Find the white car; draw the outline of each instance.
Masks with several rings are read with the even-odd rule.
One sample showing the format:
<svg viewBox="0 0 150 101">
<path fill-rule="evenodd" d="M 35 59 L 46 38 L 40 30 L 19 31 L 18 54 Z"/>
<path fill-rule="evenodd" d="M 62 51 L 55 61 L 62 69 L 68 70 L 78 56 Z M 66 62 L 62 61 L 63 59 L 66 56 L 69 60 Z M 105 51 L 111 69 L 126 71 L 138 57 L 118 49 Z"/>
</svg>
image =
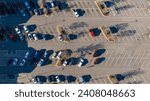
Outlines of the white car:
<svg viewBox="0 0 150 101">
<path fill-rule="evenodd" d="M 21 34 L 21 32 L 18 26 L 17 27 L 16 25 L 15 30 L 17 33 L 17 34 Z"/>
<path fill-rule="evenodd" d="M 55 58 L 60 59 L 61 58 L 62 52 L 63 51 L 59 51 L 57 57 Z"/>
<path fill-rule="evenodd" d="M 37 9 L 32 10 L 34 11 L 35 15 L 37 15 L 38 17 L 39 14 Z"/>
<path fill-rule="evenodd" d="M 70 61 L 65 60 L 63 63 L 63 66 L 67 66 L 69 62 Z"/>
<path fill-rule="evenodd" d="M 33 34 L 34 40 L 38 40 L 38 38 L 36 34 L 35 33 Z"/>
<path fill-rule="evenodd" d="M 61 81 L 58 75 L 56 75 L 55 78 L 57 83 L 60 83 Z"/>
<path fill-rule="evenodd" d="M 56 50 L 51 56 L 51 58 L 56 58 L 58 53 Z"/>
<path fill-rule="evenodd" d="M 19 60 L 20 59 L 14 58 L 12 64 L 14 66 L 16 66 Z"/>
<path fill-rule="evenodd" d="M 77 17 L 79 17 L 79 13 L 78 12 L 76 9 L 73 9 L 74 15 Z"/>
<path fill-rule="evenodd" d="M 50 3 L 52 8 L 56 6 L 54 4 L 52 0 Z"/>
<path fill-rule="evenodd" d="M 29 28 L 28 30 L 27 26 L 24 25 L 23 28 L 27 34 L 28 32 L 29 34 Z"/>
<path fill-rule="evenodd" d="M 82 58 L 80 58 L 80 62 L 78 63 L 78 67 L 81 67 L 84 63 L 84 59 Z"/>
<path fill-rule="evenodd" d="M 64 37 L 61 35 L 58 36 L 59 41 L 64 41 Z"/>
<path fill-rule="evenodd" d="M 34 39 L 33 35 L 29 33 L 27 36 L 29 40 L 34 40 Z"/>
</svg>

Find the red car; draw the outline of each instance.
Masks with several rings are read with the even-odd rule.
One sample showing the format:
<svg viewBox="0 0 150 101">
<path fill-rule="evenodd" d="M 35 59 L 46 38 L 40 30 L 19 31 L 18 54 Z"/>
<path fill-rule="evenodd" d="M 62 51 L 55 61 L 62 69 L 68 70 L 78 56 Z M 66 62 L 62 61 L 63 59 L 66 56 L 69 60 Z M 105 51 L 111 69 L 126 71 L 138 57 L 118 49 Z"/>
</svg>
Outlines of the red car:
<svg viewBox="0 0 150 101">
<path fill-rule="evenodd" d="M 91 36 L 94 37 L 95 37 L 95 34 L 93 30 L 91 28 L 89 31 Z"/>
<path fill-rule="evenodd" d="M 15 37 L 14 34 L 10 34 L 9 37 L 11 40 L 15 41 Z"/>
</svg>

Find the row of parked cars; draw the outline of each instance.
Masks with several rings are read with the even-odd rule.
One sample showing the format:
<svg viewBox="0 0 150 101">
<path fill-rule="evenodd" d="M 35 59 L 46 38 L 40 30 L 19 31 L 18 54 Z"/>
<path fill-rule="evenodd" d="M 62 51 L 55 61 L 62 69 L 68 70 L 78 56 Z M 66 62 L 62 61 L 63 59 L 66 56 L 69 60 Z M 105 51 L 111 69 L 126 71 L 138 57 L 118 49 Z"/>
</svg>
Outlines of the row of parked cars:
<svg viewBox="0 0 150 101">
<path fill-rule="evenodd" d="M 65 82 L 70 83 L 78 81 L 76 82 L 80 83 L 88 83 L 91 79 L 92 77 L 89 75 L 85 75 L 81 76 L 77 79 L 75 76 L 69 75 L 68 76 L 62 75 L 50 75 L 48 76 L 38 75 L 32 78 L 33 83 L 38 84 L 48 83 L 46 82 L 51 83 L 58 83 Z"/>
<path fill-rule="evenodd" d="M 9 67 L 10 66 L 22 66 L 20 67 L 27 65 L 25 64 L 30 63 L 30 65 L 37 64 L 35 65 L 41 66 L 45 64 L 48 60 L 50 53 L 47 51 L 45 51 L 42 55 L 41 53 L 38 49 L 36 52 L 27 51 L 22 59 L 18 58 L 13 58 L 8 60 Z"/>
</svg>

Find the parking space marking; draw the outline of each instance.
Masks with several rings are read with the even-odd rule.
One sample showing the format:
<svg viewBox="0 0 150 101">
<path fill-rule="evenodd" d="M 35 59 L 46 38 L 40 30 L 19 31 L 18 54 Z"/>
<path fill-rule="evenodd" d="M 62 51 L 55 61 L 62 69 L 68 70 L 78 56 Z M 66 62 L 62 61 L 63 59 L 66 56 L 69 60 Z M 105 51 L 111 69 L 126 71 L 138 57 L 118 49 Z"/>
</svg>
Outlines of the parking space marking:
<svg viewBox="0 0 150 101">
<path fill-rule="evenodd" d="M 139 37 L 145 41 L 147 40 L 147 37 L 144 36 L 145 31 L 144 30 L 145 28 L 139 25 L 138 24 L 137 28 L 138 26 L 139 34 L 141 34 L 141 37 Z M 144 32 L 144 33 L 143 34 L 143 32 Z"/>
<path fill-rule="evenodd" d="M 127 55 L 128 57 L 128 55 L 127 51 L 125 51 L 121 58 L 119 63 L 118 64 L 118 65 L 122 65 L 124 63 L 124 59 L 128 59 Z M 127 64 L 126 63 L 126 65 L 127 65 Z"/>
<path fill-rule="evenodd" d="M 116 62 L 113 63 L 115 64 L 119 64 L 120 62 L 121 57 L 122 59 L 122 55 L 127 51 L 123 50 L 122 51 L 121 49 L 119 53 L 121 54 L 117 56 L 117 58 Z"/>
</svg>

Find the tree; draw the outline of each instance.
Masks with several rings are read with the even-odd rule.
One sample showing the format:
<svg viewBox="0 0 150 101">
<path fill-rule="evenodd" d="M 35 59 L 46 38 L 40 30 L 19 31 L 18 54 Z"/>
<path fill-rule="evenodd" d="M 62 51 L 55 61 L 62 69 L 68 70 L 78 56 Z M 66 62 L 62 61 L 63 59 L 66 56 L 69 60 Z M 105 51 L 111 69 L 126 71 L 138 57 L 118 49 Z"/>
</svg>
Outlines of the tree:
<svg viewBox="0 0 150 101">
<path fill-rule="evenodd" d="M 43 8 L 43 10 L 44 14 L 48 15 L 49 13 L 49 12 L 47 8 Z"/>
<path fill-rule="evenodd" d="M 45 0 L 38 0 L 38 5 L 39 5 L 41 9 L 43 9 L 45 5 Z"/>
</svg>

